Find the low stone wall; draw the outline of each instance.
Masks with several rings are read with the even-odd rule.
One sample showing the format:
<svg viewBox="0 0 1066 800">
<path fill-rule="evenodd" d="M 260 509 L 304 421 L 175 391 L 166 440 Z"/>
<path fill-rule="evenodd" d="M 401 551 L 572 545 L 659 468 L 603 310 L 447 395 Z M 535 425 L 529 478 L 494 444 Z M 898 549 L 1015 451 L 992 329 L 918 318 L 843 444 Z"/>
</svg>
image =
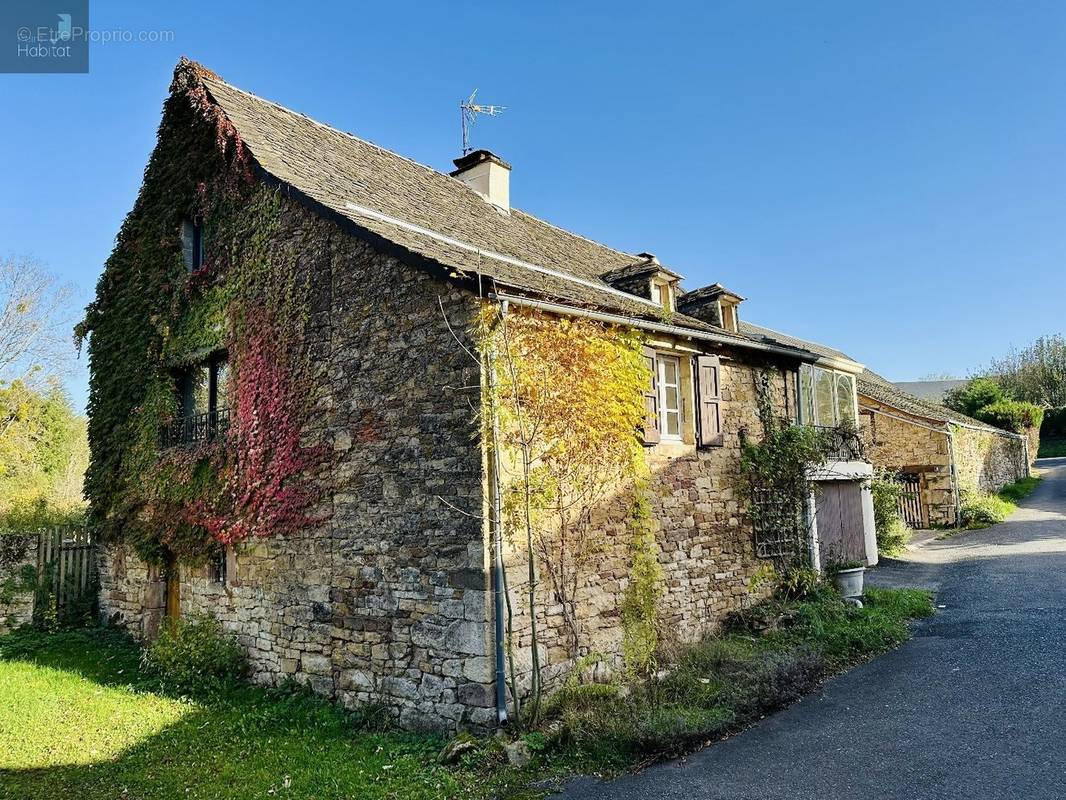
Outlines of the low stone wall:
<svg viewBox="0 0 1066 800">
<path fill-rule="evenodd" d="M 0 534 L 0 634 L 6 633 L 13 629 L 30 622 L 33 616 L 36 575 L 38 536 L 34 534 Z"/>
<path fill-rule="evenodd" d="M 978 491 L 988 493 L 996 492 L 1004 486 L 1026 476 L 1028 469 L 1026 461 L 1026 441 L 1023 437 L 981 429 L 975 429 L 952 426 L 955 440 L 955 455 L 960 491 Z"/>
</svg>

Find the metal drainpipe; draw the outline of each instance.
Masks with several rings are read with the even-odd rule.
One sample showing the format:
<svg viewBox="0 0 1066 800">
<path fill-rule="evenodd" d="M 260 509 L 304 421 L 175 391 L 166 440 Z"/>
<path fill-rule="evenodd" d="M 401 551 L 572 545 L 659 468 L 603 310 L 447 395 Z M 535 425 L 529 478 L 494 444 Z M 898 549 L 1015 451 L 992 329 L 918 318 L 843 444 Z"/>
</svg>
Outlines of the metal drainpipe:
<svg viewBox="0 0 1066 800">
<path fill-rule="evenodd" d="M 497 719 L 500 725 L 506 725 L 508 721 L 505 662 L 505 599 L 502 530 L 502 490 L 500 482 L 499 467 L 500 460 L 498 415 L 495 406 L 495 393 L 496 383 L 494 350 L 490 347 L 486 356 L 487 381 L 491 400 L 492 432 L 491 467 L 493 548 L 494 552 L 493 583 L 495 646 L 495 687 Z M 505 301 L 499 308 L 501 317 L 507 313 L 507 305 Z"/>
<path fill-rule="evenodd" d="M 954 435 L 952 430 L 951 423 L 945 423 L 945 431 L 947 436 L 949 448 L 949 455 L 953 496 L 955 507 L 955 527 L 958 528 L 961 524 L 961 498 L 959 488 L 959 482 L 957 464 L 956 460 Z"/>
</svg>

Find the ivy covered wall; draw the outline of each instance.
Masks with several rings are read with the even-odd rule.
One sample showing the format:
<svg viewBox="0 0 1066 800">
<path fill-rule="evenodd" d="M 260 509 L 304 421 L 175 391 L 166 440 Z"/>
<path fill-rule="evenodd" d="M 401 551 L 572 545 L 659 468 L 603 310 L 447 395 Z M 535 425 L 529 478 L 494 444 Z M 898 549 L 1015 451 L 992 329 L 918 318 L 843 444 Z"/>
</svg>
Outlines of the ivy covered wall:
<svg viewBox="0 0 1066 800">
<path fill-rule="evenodd" d="M 128 541 L 144 559 L 159 563 L 172 556 L 189 561 L 204 560 L 217 544 L 294 531 L 312 522 L 311 510 L 320 496 L 313 477 L 328 463 L 326 449 L 302 441 L 315 401 L 311 354 L 314 328 L 311 314 L 316 294 L 328 289 L 329 274 L 300 270 L 298 251 L 277 245 L 281 198 L 278 191 L 254 179 L 251 159 L 236 131 L 211 102 L 193 74 L 179 70 L 165 105 L 158 138 L 137 202 L 124 223 L 78 334 L 87 338 L 90 368 L 89 431 L 91 458 L 85 485 L 92 521 L 106 539 Z M 178 388 L 181 371 L 225 353 L 230 368 L 229 427 L 188 447 L 161 447 L 162 431 L 183 413 Z M 203 225 L 203 260 L 191 271 L 183 252 L 182 229 L 194 220 Z"/>
<path fill-rule="evenodd" d="M 486 561 L 482 522 L 482 452 L 478 431 L 480 370 L 465 350 L 479 304 L 476 296 L 361 239 L 360 235 L 261 179 L 235 131 L 215 116 L 195 77 L 179 69 L 141 195 L 123 230 L 85 324 L 92 369 L 92 515 L 108 535 L 100 566 L 102 614 L 139 635 L 151 635 L 164 608 L 160 572 L 146 564 L 177 556 L 181 613 L 206 612 L 218 618 L 247 651 L 255 680 L 269 684 L 292 678 L 350 706 L 382 701 L 406 728 L 486 727 L 493 717 Z M 229 354 L 231 423 L 228 433 L 193 447 L 160 447 L 159 430 L 179 412 L 173 370 L 222 350 Z M 203 266 L 190 275 L 182 259 L 181 220 L 202 215 L 205 247 Z M 234 543 L 224 581 L 204 556 L 222 542 Z"/>
</svg>

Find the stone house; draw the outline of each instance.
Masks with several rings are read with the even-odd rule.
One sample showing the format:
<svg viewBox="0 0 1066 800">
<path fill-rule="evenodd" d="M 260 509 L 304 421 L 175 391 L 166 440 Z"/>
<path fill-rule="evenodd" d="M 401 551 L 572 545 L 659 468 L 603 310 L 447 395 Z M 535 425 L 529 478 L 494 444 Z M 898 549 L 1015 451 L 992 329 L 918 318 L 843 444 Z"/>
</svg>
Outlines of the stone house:
<svg viewBox="0 0 1066 800">
<path fill-rule="evenodd" d="M 866 452 L 874 466 L 898 474 L 905 487 L 901 510 L 908 524 L 914 528 L 955 525 L 962 499 L 968 491 L 993 492 L 1027 475 L 1036 451 L 1032 438 L 1003 430 L 909 393 L 866 367 L 856 375 L 860 424 Z M 825 346 L 745 325 L 745 330 L 752 335 L 761 334 L 835 358 L 848 358 L 842 352 Z"/>
<path fill-rule="evenodd" d="M 139 198 L 125 223 L 86 320 L 91 369 L 89 490 L 93 519 L 111 533 L 99 563 L 101 615 L 143 637 L 152 636 L 164 616 L 210 613 L 247 649 L 256 681 L 297 680 L 349 706 L 382 701 L 407 728 L 490 728 L 507 712 L 501 666 L 507 644 L 528 673 L 531 614 L 541 623 L 541 658 L 549 681 L 573 665 L 574 653 L 563 645 L 561 613 L 549 596 L 530 610 L 516 575 L 508 588 L 516 613 L 511 631 L 501 634 L 504 594 L 497 567 L 521 556 L 493 523 L 492 453 L 481 426 L 485 372 L 471 334 L 486 303 L 504 312 L 590 319 L 640 331 L 655 381 L 648 391 L 643 443 L 650 474 L 651 515 L 664 576 L 660 624 L 682 640 L 716 629 L 727 613 L 753 600 L 750 577 L 784 545 L 773 531 L 753 531 L 739 491 L 742 437 L 762 434 L 757 395 L 763 385 L 777 415 L 827 427 L 858 418 L 856 382 L 863 368 L 849 358 L 750 333 L 740 320 L 741 297 L 716 284 L 685 293 L 680 276 L 649 253 L 627 254 L 555 227 L 510 205 L 509 164 L 483 149 L 462 156 L 450 174 L 441 173 L 237 88 L 185 59 L 178 65 Z M 261 436 L 290 434 L 286 406 L 298 399 L 266 364 L 275 344 L 268 335 L 251 347 L 236 332 L 275 312 L 262 306 L 244 307 L 233 320 L 234 274 L 252 284 L 277 264 L 287 265 L 270 296 L 305 298 L 287 324 L 267 329 L 292 338 L 308 366 L 300 391 L 311 410 L 290 450 L 329 455 L 314 472 L 315 504 L 300 515 L 275 513 L 292 475 L 265 502 L 251 485 L 229 507 L 251 536 L 203 511 L 226 492 L 197 496 L 206 473 L 241 474 L 243 453 L 227 462 L 232 430 L 247 437 L 248 413 Z M 835 458 L 815 472 L 811 529 L 817 555 L 831 545 L 874 564 L 868 463 L 853 443 L 843 442 Z M 593 573 L 582 577 L 576 599 L 591 648 L 614 657 L 620 649 L 619 606 L 628 578 L 626 497 L 607 497 L 594 518 L 608 542 Z M 210 560 L 178 557 L 182 539 L 207 526 L 225 543 Z M 212 193 L 226 189 L 226 203 L 212 203 Z M 204 305 L 219 294 L 230 306 Z"/>
</svg>

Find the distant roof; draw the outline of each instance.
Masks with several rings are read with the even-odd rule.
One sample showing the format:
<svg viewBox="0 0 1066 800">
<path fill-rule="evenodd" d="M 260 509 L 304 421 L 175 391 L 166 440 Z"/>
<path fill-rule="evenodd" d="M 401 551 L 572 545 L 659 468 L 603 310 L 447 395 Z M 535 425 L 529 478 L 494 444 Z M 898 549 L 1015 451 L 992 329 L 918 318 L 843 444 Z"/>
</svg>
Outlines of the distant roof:
<svg viewBox="0 0 1066 800">
<path fill-rule="evenodd" d="M 662 305 L 612 287 L 603 276 L 647 263 L 639 254 L 628 254 L 559 228 L 515 208 L 503 212 L 457 179 L 230 85 L 201 65 L 183 58 L 175 72 L 175 87 L 201 84 L 232 124 L 262 171 L 318 206 L 408 252 L 451 269 L 459 277 L 485 279 L 489 291 L 494 283 L 517 294 L 527 293 L 567 304 L 603 310 L 633 318 L 664 322 Z M 668 324 L 714 334 L 719 339 L 743 346 L 752 340 L 681 313 L 668 314 Z"/>
<path fill-rule="evenodd" d="M 857 377 L 857 390 L 860 394 L 910 415 L 937 422 L 960 424 L 1000 433 L 1008 432 L 909 393 L 866 367 Z M 820 355 L 855 362 L 852 358 L 841 351 L 816 343 L 789 336 L 741 321 L 741 331 L 752 337 L 764 336 L 769 340 L 808 350 Z"/>
<path fill-rule="evenodd" d="M 897 387 L 921 399 L 940 404 L 947 392 L 967 384 L 969 380 L 961 379 L 949 380 L 894 382 Z"/>
</svg>

